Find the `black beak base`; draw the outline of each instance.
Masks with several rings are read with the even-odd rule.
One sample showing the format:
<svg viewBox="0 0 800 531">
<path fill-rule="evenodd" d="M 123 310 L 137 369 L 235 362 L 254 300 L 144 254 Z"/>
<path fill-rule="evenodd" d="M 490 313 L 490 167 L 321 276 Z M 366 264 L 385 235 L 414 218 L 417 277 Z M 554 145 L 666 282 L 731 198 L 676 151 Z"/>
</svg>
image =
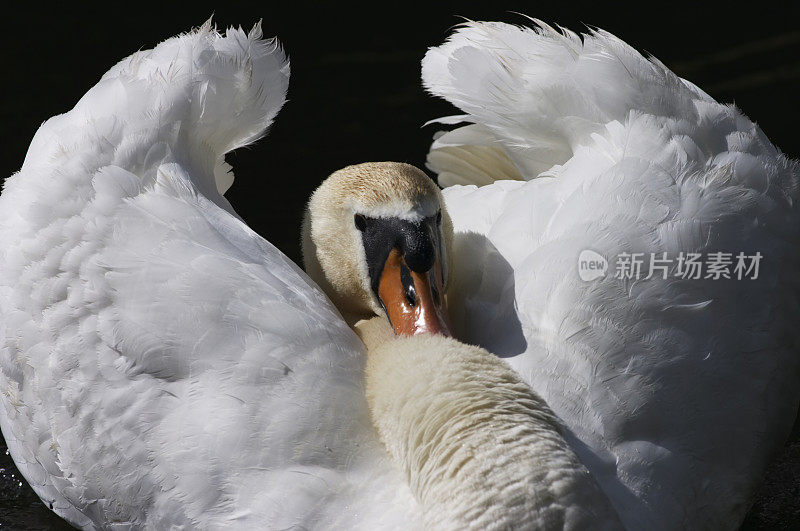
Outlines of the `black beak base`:
<svg viewBox="0 0 800 531">
<path fill-rule="evenodd" d="M 356 227 L 362 232 L 362 241 L 365 251 L 371 288 L 380 301 L 379 285 L 384 266 L 392 250 L 397 249 L 402 256 L 405 263 L 412 272 L 422 274 L 432 270 L 438 257 L 443 263 L 443 244 L 439 225 L 441 217 L 437 214 L 417 221 L 410 221 L 397 218 L 376 218 L 356 215 L 355 220 Z M 402 276 L 409 281 L 408 292 L 413 292 L 413 285 L 410 281 L 410 273 Z"/>
</svg>

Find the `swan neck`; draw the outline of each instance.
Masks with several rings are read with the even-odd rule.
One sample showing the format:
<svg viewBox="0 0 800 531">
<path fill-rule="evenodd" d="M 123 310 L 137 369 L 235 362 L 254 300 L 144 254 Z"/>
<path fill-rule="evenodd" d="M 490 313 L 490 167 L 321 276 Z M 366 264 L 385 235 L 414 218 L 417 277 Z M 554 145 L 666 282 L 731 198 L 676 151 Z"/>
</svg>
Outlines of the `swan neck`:
<svg viewBox="0 0 800 531">
<path fill-rule="evenodd" d="M 544 402 L 516 374 L 506 363 L 481 348 L 466 345 L 447 337 L 428 335 L 388 339 L 373 330 L 367 341 L 368 353 L 366 376 L 367 397 L 374 424 L 389 453 L 404 473 L 422 508 L 427 526 L 434 529 L 491 528 L 616 528 L 616 516 L 608 501 L 563 438 L 558 420 Z M 363 339 L 365 327 L 358 330 Z"/>
</svg>

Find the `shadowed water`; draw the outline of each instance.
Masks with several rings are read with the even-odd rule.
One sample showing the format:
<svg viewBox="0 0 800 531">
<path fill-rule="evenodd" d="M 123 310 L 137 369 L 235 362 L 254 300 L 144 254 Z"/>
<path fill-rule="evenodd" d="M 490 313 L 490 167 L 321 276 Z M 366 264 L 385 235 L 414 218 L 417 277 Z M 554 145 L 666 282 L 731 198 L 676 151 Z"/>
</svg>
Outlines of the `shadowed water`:
<svg viewBox="0 0 800 531">
<path fill-rule="evenodd" d="M 23 479 L 14 464 L 7 450 L 4 439 L 0 438 L 0 530 L 26 530 L 37 531 L 67 529 L 73 529 L 47 508 Z"/>
</svg>

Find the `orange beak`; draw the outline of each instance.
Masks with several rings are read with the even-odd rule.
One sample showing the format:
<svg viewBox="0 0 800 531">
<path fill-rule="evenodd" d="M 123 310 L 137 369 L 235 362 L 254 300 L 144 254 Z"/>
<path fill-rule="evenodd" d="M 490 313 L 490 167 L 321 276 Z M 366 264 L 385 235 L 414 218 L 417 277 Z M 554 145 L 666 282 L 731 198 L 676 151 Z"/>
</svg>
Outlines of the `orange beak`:
<svg viewBox="0 0 800 531">
<path fill-rule="evenodd" d="M 443 298 L 443 276 L 440 262 L 437 257 L 432 269 L 424 273 L 413 272 L 408 266 L 399 250 L 395 248 L 389 253 L 380 276 L 378 287 L 378 296 L 397 335 L 414 335 L 427 333 L 451 336 Z"/>
</svg>

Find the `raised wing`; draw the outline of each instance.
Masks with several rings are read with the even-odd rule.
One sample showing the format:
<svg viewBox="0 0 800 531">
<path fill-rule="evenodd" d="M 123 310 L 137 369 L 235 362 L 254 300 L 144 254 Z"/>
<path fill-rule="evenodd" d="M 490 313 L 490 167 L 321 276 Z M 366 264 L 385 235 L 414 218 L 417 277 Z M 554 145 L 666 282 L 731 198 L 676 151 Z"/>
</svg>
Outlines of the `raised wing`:
<svg viewBox="0 0 800 531">
<path fill-rule="evenodd" d="M 469 23 L 424 57 L 422 70 L 424 86 L 468 114 L 443 120 L 470 124 L 438 136 L 427 159 L 442 184 L 477 184 L 486 186 L 450 186 L 444 193 L 457 233 L 451 305 L 457 333 L 505 357 L 568 425 L 574 447 L 613 502 L 625 525 L 632 529 L 733 528 L 742 520 L 768 459 L 787 437 L 800 399 L 800 359 L 798 355 L 799 165 L 786 159 L 736 107 L 721 105 L 653 59 L 646 59 L 612 35 L 598 30 L 582 36 L 540 25 L 532 29 L 497 23 Z M 690 253 L 700 253 L 700 278 L 686 264 Z M 742 252 L 745 269 L 737 268 Z"/>
<path fill-rule="evenodd" d="M 0 423 L 15 462 L 42 499 L 73 524 L 86 528 L 128 525 L 156 528 L 290 528 L 375 526 L 415 522 L 415 503 L 399 474 L 393 469 L 371 426 L 362 385 L 363 346 L 321 291 L 278 250 L 249 229 L 220 194 L 233 182 L 224 162 L 224 153 L 258 139 L 282 105 L 288 82 L 288 63 L 276 41 L 262 41 L 259 26 L 249 33 L 231 28 L 224 37 L 207 25 L 118 63 L 70 112 L 47 121 L 37 133 L 21 171 L 9 178 L 0 201 L 0 289 L 4 332 L 0 365 Z"/>
</svg>

